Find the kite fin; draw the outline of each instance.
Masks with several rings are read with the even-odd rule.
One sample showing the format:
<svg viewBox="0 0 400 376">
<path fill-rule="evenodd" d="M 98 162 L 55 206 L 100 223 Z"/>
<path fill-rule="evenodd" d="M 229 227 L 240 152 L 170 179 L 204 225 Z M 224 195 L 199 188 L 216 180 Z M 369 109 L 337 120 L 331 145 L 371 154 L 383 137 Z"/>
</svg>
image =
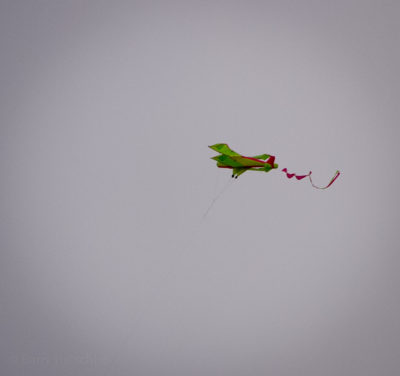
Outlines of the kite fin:
<svg viewBox="0 0 400 376">
<path fill-rule="evenodd" d="M 271 168 L 274 168 L 275 156 L 269 156 L 269 159 L 265 162 L 271 166 Z"/>
</svg>

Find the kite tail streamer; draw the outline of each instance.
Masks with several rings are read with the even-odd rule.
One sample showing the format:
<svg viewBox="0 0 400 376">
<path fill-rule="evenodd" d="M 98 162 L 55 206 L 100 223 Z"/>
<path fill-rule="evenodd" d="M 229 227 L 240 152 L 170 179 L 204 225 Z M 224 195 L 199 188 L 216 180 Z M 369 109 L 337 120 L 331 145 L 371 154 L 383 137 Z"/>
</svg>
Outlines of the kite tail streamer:
<svg viewBox="0 0 400 376">
<path fill-rule="evenodd" d="M 310 182 L 313 187 L 317 189 L 325 189 L 331 186 L 334 182 L 339 176 L 340 175 L 340 171 L 337 170 L 327 186 L 323 187 L 315 186 L 311 178 L 311 176 L 312 172 L 310 170 L 309 174 L 305 175 L 297 175 L 293 173 L 289 173 L 285 167 L 282 171 L 283 172 L 284 172 L 289 179 L 290 179 L 294 177 L 298 180 L 301 180 L 305 178 L 305 177 L 309 177 Z"/>
<path fill-rule="evenodd" d="M 340 175 L 340 171 L 338 169 L 335 173 L 335 174 L 328 184 L 327 186 L 323 187 L 319 187 L 313 184 L 313 182 L 311 178 L 311 172 L 309 176 L 309 177 L 311 185 L 315 188 L 318 189 L 325 189 L 331 186 L 334 182 L 339 176 Z"/>
<path fill-rule="evenodd" d="M 293 173 L 289 173 L 285 167 L 282 171 L 286 173 L 287 177 L 290 179 L 294 177 L 298 180 L 300 180 L 306 177 L 311 175 L 311 171 L 310 170 L 309 174 L 305 175 L 297 175 Z"/>
</svg>

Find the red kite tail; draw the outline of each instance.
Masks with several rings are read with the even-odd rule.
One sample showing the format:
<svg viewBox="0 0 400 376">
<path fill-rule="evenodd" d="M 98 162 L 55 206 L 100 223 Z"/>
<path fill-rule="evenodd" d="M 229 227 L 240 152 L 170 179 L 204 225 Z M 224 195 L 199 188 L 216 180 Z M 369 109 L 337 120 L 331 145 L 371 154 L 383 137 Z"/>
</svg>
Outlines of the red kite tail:
<svg viewBox="0 0 400 376">
<path fill-rule="evenodd" d="M 309 175 L 310 182 L 313 187 L 317 189 L 325 189 L 331 186 L 334 182 L 339 176 L 341 171 L 337 170 L 334 175 L 333 177 L 328 184 L 324 187 L 319 187 L 313 184 L 313 182 L 311 178 L 311 175 Z"/>
<path fill-rule="evenodd" d="M 297 175 L 294 173 L 289 173 L 285 167 L 282 171 L 286 173 L 286 176 L 290 179 L 294 177 L 298 180 L 301 180 L 306 177 L 311 175 L 311 171 L 310 170 L 309 174 L 305 175 Z"/>
<path fill-rule="evenodd" d="M 282 171 L 283 172 L 284 172 L 289 179 L 290 179 L 294 177 L 298 180 L 301 180 L 305 178 L 305 177 L 309 177 L 310 182 L 313 187 L 317 189 L 325 189 L 331 186 L 334 182 L 339 176 L 340 175 L 340 171 L 336 171 L 334 176 L 333 177 L 330 181 L 328 185 L 324 187 L 320 187 L 315 185 L 314 184 L 311 177 L 312 172 L 310 170 L 309 174 L 305 175 L 297 175 L 294 173 L 289 173 L 285 167 Z"/>
</svg>

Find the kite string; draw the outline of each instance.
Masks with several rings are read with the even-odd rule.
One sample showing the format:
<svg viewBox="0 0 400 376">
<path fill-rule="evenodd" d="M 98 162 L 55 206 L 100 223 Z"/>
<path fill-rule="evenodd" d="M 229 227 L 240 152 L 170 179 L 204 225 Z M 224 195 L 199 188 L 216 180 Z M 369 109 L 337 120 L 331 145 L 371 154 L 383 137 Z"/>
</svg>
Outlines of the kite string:
<svg viewBox="0 0 400 376">
<path fill-rule="evenodd" d="M 121 348 L 126 348 L 128 343 L 132 336 L 133 332 L 133 327 L 128 327 L 125 332 L 125 334 L 119 343 L 119 347 L 115 346 L 115 350 L 111 356 L 110 355 L 109 360 L 105 366 L 105 370 L 104 375 L 108 375 L 111 373 L 111 369 L 118 363 L 118 359 L 122 357 L 122 352 Z M 209 212 L 215 203 L 222 195 L 233 183 L 237 179 L 230 179 L 219 193 L 217 193 L 218 184 L 220 180 L 220 171 L 217 170 L 217 174 L 216 181 L 213 191 L 214 197 L 210 205 L 207 210 L 203 216 L 202 220 L 204 220 L 206 216 Z M 182 248 L 187 248 L 195 242 L 202 222 L 201 220 L 193 230 L 191 236 L 190 235 L 187 243 L 183 244 Z"/>
<path fill-rule="evenodd" d="M 225 185 L 221 191 L 213 198 L 209 206 L 204 214 L 202 218 L 204 220 L 215 203 L 222 195 L 233 183 L 236 179 L 230 179 Z"/>
</svg>

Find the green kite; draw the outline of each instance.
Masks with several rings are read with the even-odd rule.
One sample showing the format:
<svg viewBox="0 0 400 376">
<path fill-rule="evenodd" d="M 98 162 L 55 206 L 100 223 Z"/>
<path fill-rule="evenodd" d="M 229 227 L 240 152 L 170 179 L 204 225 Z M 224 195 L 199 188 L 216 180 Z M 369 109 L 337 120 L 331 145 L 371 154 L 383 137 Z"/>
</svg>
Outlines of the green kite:
<svg viewBox="0 0 400 376">
<path fill-rule="evenodd" d="M 256 155 L 250 157 L 241 155 L 232 150 L 226 143 L 219 143 L 208 147 L 219 153 L 220 154 L 211 158 L 217 162 L 217 167 L 231 169 L 233 170 L 232 177 L 237 179 L 240 175 L 247 171 L 257 171 L 268 172 L 274 169 L 278 169 L 278 165 L 275 161 L 275 156 L 267 154 Z M 319 187 L 314 185 L 311 178 L 311 171 L 305 175 L 297 175 L 293 173 L 288 173 L 287 169 L 285 168 L 280 171 L 284 172 L 289 179 L 294 177 L 298 180 L 308 177 L 313 187 L 319 189 L 325 189 L 332 185 L 334 181 L 338 178 L 341 172 L 336 171 L 334 176 L 326 187 Z"/>
</svg>

